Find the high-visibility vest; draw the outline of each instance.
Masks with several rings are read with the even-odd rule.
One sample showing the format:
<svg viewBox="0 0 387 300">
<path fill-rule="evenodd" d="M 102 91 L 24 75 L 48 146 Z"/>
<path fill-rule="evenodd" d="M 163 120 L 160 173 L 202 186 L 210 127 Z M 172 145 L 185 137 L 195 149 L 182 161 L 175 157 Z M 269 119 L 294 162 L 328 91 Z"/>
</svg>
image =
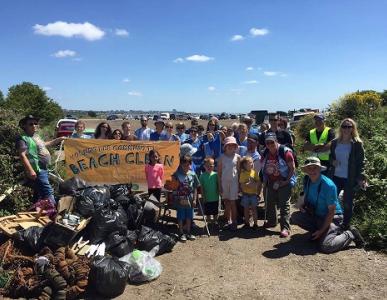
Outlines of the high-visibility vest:
<svg viewBox="0 0 387 300">
<path fill-rule="evenodd" d="M 310 140 L 313 145 L 324 145 L 327 143 L 328 139 L 328 133 L 330 129 L 329 127 L 325 127 L 319 139 L 317 139 L 317 135 L 316 128 L 311 130 L 310 131 Z M 327 161 L 329 160 L 329 156 L 330 152 L 329 150 L 325 152 L 314 153 L 314 155 L 318 157 L 321 161 Z"/>
</svg>

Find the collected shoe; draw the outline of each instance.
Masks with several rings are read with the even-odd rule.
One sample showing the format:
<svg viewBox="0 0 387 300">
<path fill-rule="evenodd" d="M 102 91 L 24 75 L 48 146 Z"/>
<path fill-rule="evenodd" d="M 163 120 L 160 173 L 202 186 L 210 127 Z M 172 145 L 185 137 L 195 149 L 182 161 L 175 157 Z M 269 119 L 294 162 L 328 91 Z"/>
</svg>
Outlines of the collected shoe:
<svg viewBox="0 0 387 300">
<path fill-rule="evenodd" d="M 187 238 L 185 234 L 181 234 L 180 237 L 180 241 L 184 243 L 185 242 L 187 241 Z"/>
<path fill-rule="evenodd" d="M 357 248 L 364 248 L 364 247 L 366 243 L 360 232 L 356 227 L 352 226 L 350 226 L 349 231 L 353 234 L 354 238 L 354 242 Z"/>
<path fill-rule="evenodd" d="M 187 234 L 186 237 L 187 239 L 191 241 L 196 240 L 196 236 L 195 236 L 191 234 Z"/>
<path fill-rule="evenodd" d="M 264 228 L 273 228 L 277 226 L 272 224 L 271 224 L 267 222 L 266 221 L 263 225 Z"/>
<path fill-rule="evenodd" d="M 257 224 L 254 224 L 252 227 L 252 229 L 257 230 L 259 228 Z"/>
<path fill-rule="evenodd" d="M 287 229 L 283 229 L 280 233 L 280 237 L 283 238 L 287 238 L 290 234 L 288 230 Z"/>
<path fill-rule="evenodd" d="M 232 231 L 236 231 L 237 229 L 237 223 L 233 223 L 231 224 L 230 225 L 230 230 Z"/>
</svg>

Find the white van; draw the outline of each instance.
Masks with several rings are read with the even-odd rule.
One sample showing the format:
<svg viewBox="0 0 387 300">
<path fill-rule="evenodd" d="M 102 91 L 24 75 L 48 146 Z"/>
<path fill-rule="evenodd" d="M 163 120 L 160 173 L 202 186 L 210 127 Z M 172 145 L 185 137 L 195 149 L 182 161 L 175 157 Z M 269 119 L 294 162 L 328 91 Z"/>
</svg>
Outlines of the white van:
<svg viewBox="0 0 387 300">
<path fill-rule="evenodd" d="M 170 114 L 166 112 L 164 112 L 160 114 L 160 118 L 164 120 L 169 120 L 170 118 Z"/>
</svg>

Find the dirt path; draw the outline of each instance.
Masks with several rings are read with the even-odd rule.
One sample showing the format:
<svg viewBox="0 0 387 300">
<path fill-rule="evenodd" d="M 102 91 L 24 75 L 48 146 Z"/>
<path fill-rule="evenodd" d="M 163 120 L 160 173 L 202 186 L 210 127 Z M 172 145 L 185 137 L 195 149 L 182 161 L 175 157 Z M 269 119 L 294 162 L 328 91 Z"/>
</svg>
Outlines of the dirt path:
<svg viewBox="0 0 387 300">
<path fill-rule="evenodd" d="M 153 282 L 138 286 L 128 285 L 126 292 L 117 299 L 234 299 L 238 298 L 257 299 L 387 299 L 387 259 L 385 255 L 352 248 L 335 254 L 325 255 L 317 252 L 313 244 L 308 241 L 308 234 L 294 225 L 291 237 L 287 240 L 279 238 L 276 231 L 266 231 L 261 229 L 256 232 L 240 230 L 236 233 L 222 234 L 208 238 L 203 236 L 192 242 L 178 243 L 172 252 L 158 257 L 163 267 L 163 272 L 160 278 Z"/>
</svg>

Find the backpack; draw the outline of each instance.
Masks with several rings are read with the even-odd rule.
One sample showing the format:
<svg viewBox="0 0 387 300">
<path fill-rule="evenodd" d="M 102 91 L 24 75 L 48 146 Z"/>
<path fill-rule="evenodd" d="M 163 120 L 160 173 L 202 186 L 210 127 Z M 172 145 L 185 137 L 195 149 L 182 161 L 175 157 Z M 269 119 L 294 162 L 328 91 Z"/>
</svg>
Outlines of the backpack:
<svg viewBox="0 0 387 300">
<path fill-rule="evenodd" d="M 288 151 L 291 151 L 295 161 L 295 158 L 293 150 L 290 148 L 280 144 L 279 147 L 278 152 L 278 156 L 283 160 L 286 162 L 285 155 Z M 263 180 L 263 173 L 269 151 L 266 147 L 263 153 L 264 161 L 264 165 L 261 170 L 259 176 L 261 179 L 262 182 Z M 294 187 L 297 181 L 297 177 L 295 171 L 290 180 L 290 182 L 291 186 Z M 296 160 L 295 163 L 296 165 Z"/>
</svg>

